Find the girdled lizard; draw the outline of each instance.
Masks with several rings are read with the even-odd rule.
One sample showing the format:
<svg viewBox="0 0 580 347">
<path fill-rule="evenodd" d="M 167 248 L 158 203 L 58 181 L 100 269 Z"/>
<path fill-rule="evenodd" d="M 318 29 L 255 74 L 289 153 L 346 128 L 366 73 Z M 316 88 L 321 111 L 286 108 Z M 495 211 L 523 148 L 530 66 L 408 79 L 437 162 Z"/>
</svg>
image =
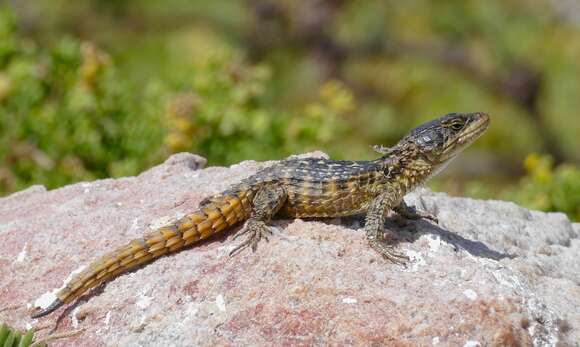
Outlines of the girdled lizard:
<svg viewBox="0 0 580 347">
<path fill-rule="evenodd" d="M 412 219 L 433 217 L 425 213 L 418 213 L 404 203 L 403 196 L 440 171 L 461 151 L 477 139 L 489 126 L 489 117 L 486 113 L 473 113 L 452 113 L 424 124 L 413 130 L 392 148 L 374 147 L 383 156 L 373 161 L 338 161 L 323 159 L 288 159 L 264 169 L 217 195 L 203 200 L 197 211 L 187 215 L 170 225 L 162 227 L 96 259 L 56 294 L 56 298 L 48 307 L 33 314 L 33 318 L 44 316 L 54 311 L 61 306 L 74 300 L 87 291 L 128 271 L 169 253 L 175 252 L 242 222 L 247 221 L 241 232 L 248 238 L 233 250 L 232 254 L 249 246 L 254 251 L 259 241 L 271 233 L 267 224 L 274 216 L 289 217 L 334 217 L 354 215 L 366 212 L 365 233 L 370 246 L 388 260 L 397 263 L 403 263 L 409 259 L 387 243 L 383 230 L 386 211 L 393 210 L 403 217 Z"/>
</svg>

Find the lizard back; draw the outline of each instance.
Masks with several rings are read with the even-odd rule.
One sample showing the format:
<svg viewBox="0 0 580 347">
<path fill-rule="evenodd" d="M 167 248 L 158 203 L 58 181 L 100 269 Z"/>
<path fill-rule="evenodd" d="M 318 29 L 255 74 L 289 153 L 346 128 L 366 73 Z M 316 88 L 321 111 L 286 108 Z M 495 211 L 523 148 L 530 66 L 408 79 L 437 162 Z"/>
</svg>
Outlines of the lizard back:
<svg viewBox="0 0 580 347">
<path fill-rule="evenodd" d="M 280 210 L 278 215 L 290 217 L 334 217 L 351 215 L 360 213 L 366 210 L 368 204 L 380 191 L 381 187 L 385 182 L 385 177 L 381 169 L 376 163 L 367 161 L 342 161 L 314 158 L 286 160 L 267 169 L 259 174 L 261 180 L 264 180 L 264 176 L 283 185 L 287 194 L 287 200 Z"/>
</svg>

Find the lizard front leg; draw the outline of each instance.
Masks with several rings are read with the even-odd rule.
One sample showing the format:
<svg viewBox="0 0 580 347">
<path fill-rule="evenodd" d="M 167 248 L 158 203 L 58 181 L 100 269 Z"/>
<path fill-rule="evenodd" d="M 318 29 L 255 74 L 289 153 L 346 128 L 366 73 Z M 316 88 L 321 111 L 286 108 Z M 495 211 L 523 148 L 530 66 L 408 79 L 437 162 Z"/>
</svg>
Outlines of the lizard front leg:
<svg viewBox="0 0 580 347">
<path fill-rule="evenodd" d="M 367 211 L 365 226 L 366 237 L 371 247 L 379 253 L 386 259 L 394 263 L 401 264 L 405 264 L 409 259 L 408 257 L 394 250 L 394 246 L 387 243 L 385 239 L 383 231 L 386 212 L 398 205 L 400 198 L 394 191 L 389 189 L 378 196 L 372 201 Z"/>
<path fill-rule="evenodd" d="M 287 194 L 283 187 L 279 185 L 274 184 L 261 187 L 256 194 L 252 201 L 252 213 L 243 229 L 234 239 L 243 234 L 248 234 L 248 238 L 230 252 L 230 257 L 249 246 L 255 251 L 260 240 L 265 237 L 266 241 L 268 236 L 272 234 L 270 227 L 266 224 L 279 210 L 286 201 Z"/>
</svg>

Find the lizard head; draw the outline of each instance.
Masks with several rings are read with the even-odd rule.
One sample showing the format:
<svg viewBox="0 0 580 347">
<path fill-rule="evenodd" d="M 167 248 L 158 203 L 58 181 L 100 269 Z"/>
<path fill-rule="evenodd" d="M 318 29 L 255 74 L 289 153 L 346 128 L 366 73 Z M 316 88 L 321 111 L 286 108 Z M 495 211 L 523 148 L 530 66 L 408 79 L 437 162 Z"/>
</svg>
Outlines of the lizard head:
<svg viewBox="0 0 580 347">
<path fill-rule="evenodd" d="M 426 123 L 416 128 L 407 135 L 402 141 L 414 145 L 421 156 L 432 164 L 437 165 L 445 163 L 453 158 L 477 139 L 487 128 L 491 119 L 486 113 L 478 112 L 474 113 L 451 113 L 432 121 Z"/>
<path fill-rule="evenodd" d="M 487 114 L 480 112 L 474 113 L 452 113 L 426 123 L 414 129 L 395 146 L 390 148 L 375 146 L 374 150 L 384 155 L 376 161 L 384 167 L 384 171 L 388 178 L 403 183 L 407 190 L 411 187 L 425 182 L 428 178 L 432 177 L 445 168 L 450 161 L 479 137 L 489 126 L 490 118 Z"/>
</svg>

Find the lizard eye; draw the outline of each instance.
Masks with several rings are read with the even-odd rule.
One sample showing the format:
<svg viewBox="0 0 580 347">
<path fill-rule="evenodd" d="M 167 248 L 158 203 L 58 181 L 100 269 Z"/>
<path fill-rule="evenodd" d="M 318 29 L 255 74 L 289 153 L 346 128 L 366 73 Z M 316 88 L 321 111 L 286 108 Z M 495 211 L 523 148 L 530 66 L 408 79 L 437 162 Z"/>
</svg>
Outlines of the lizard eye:
<svg viewBox="0 0 580 347">
<path fill-rule="evenodd" d="M 463 128 L 463 124 L 459 123 L 453 123 L 452 125 L 451 123 L 451 127 L 454 131 L 458 131 L 462 129 Z"/>
</svg>

